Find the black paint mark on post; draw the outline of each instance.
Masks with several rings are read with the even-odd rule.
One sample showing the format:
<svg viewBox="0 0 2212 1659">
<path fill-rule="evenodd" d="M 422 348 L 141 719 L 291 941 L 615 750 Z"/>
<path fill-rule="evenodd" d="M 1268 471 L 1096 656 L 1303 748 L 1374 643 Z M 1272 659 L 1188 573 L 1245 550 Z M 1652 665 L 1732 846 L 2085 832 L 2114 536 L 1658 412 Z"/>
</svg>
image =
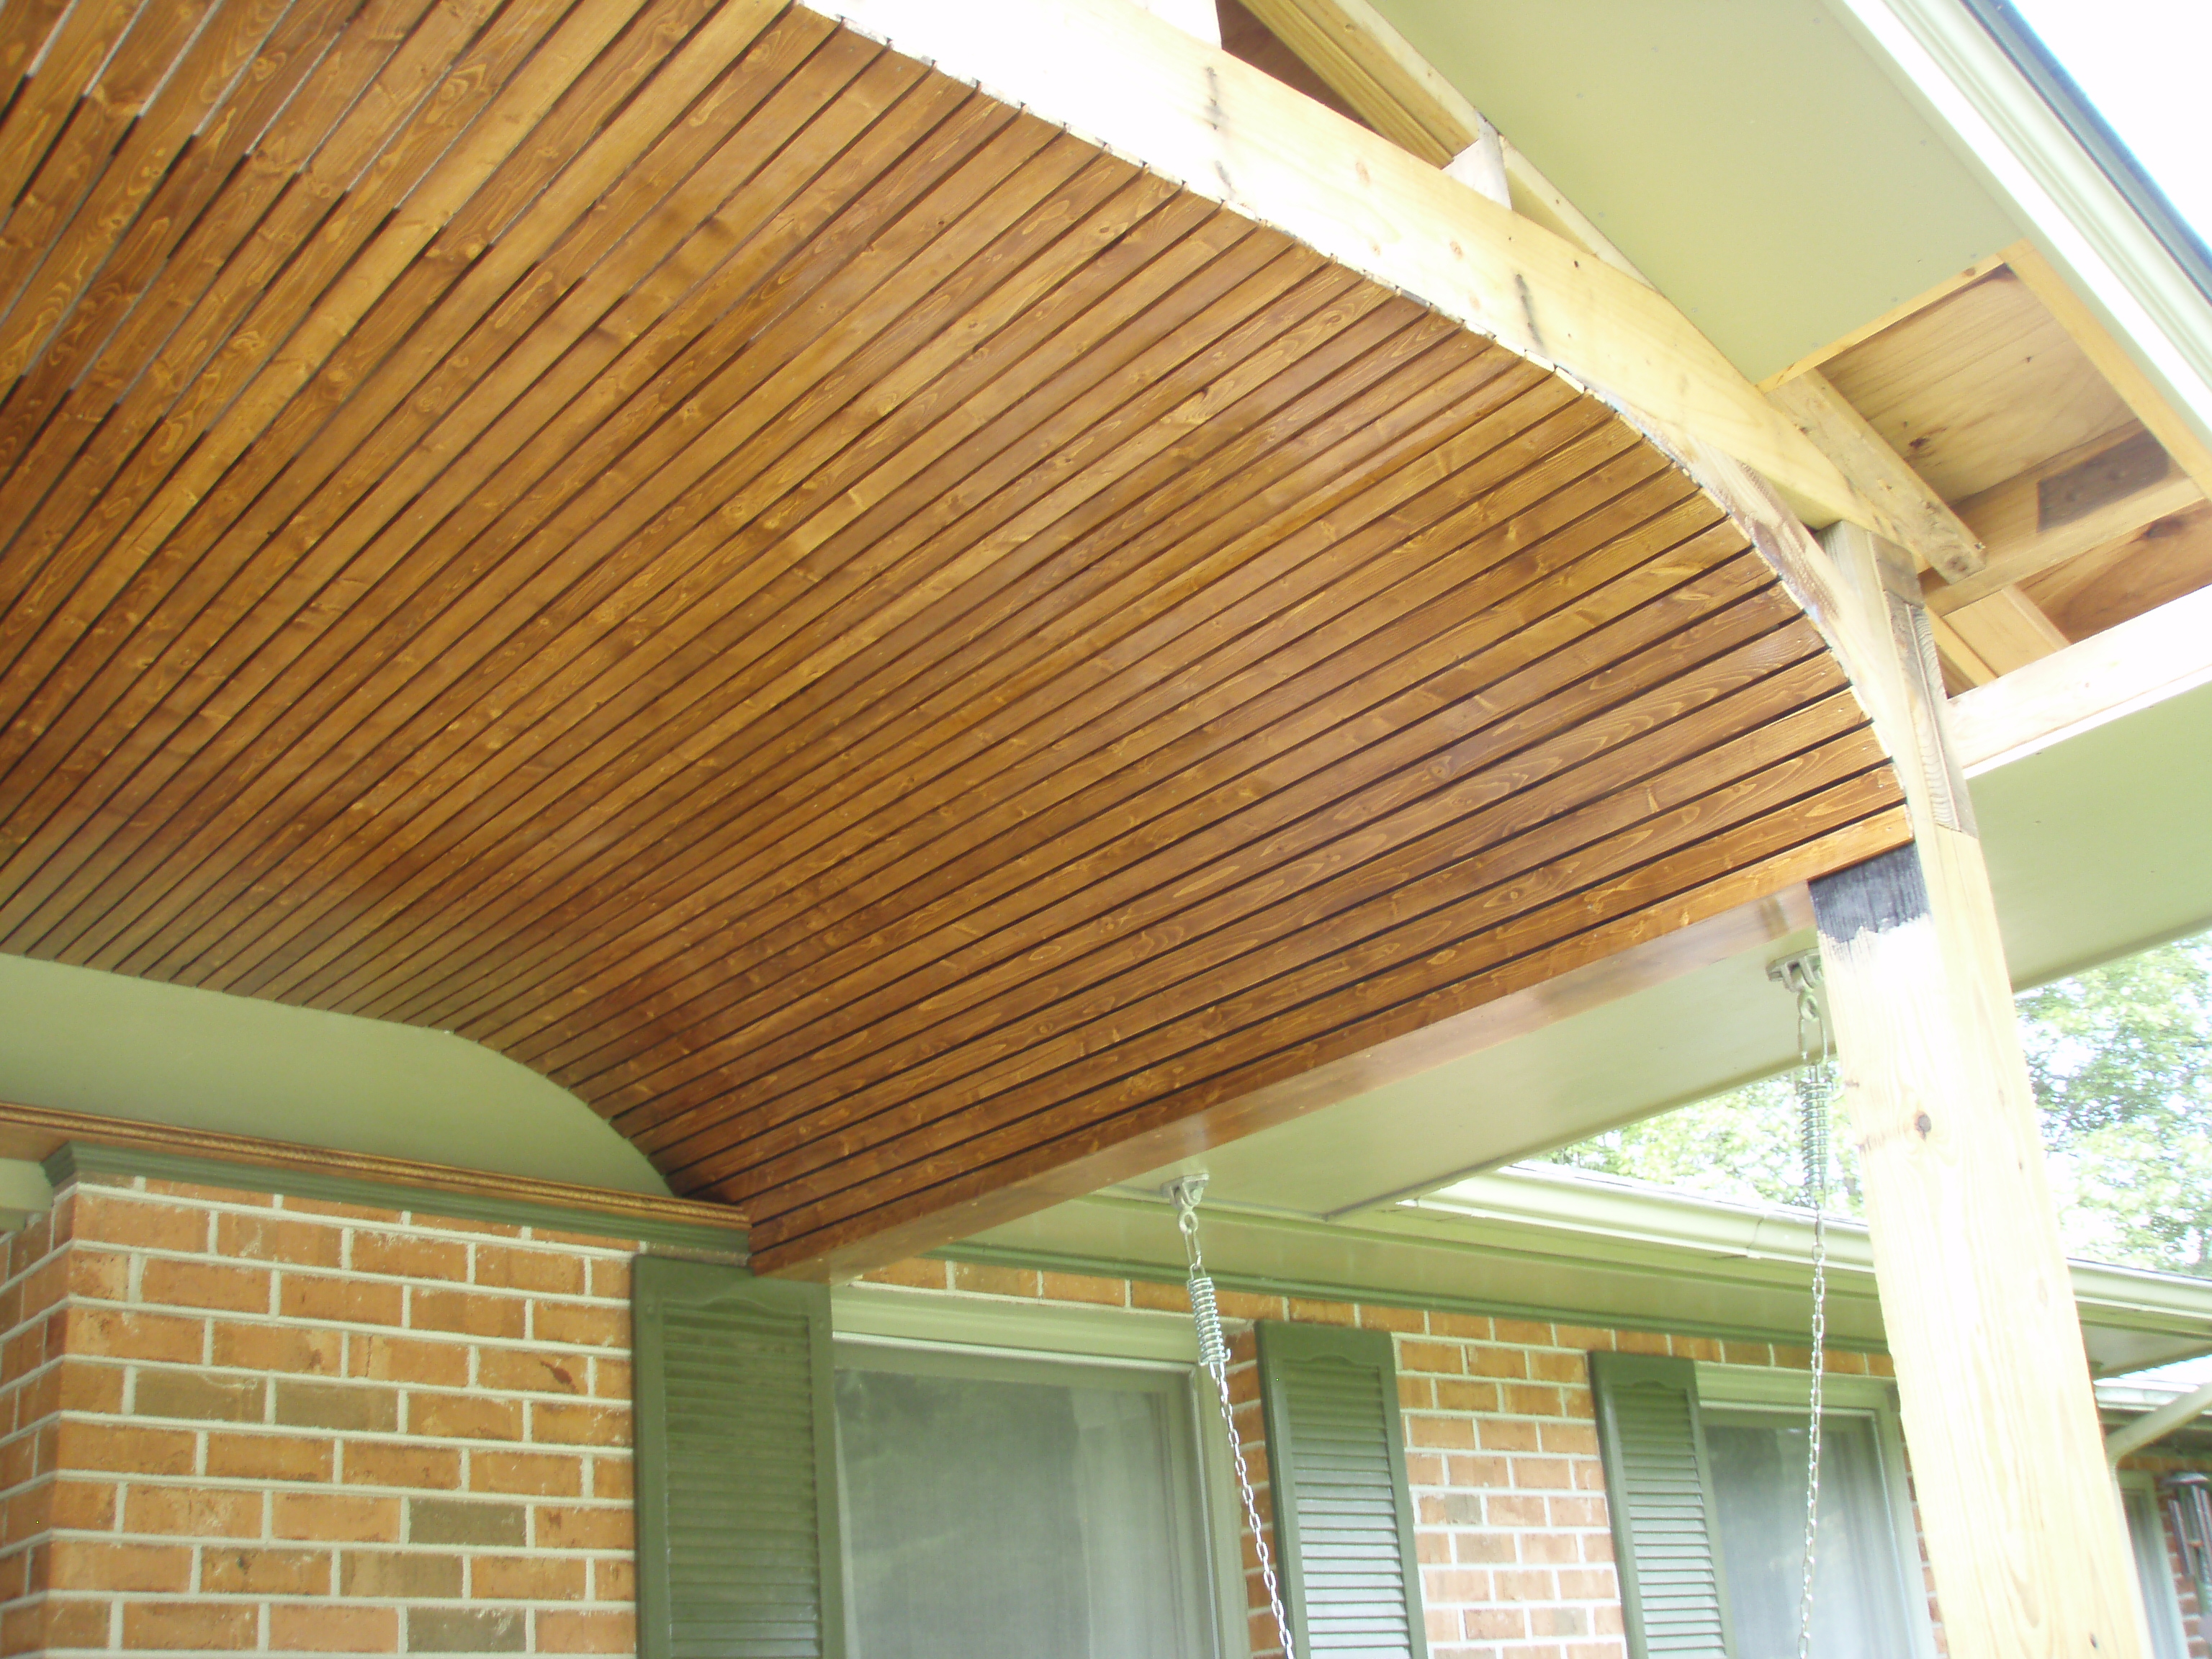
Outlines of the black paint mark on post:
<svg viewBox="0 0 2212 1659">
<path fill-rule="evenodd" d="M 1812 881 L 1809 885 L 1817 927 L 1824 943 L 1849 945 L 1864 933 L 1883 933 L 1930 915 L 1929 900 L 1916 848 L 1909 844 L 1847 869 Z"/>
</svg>

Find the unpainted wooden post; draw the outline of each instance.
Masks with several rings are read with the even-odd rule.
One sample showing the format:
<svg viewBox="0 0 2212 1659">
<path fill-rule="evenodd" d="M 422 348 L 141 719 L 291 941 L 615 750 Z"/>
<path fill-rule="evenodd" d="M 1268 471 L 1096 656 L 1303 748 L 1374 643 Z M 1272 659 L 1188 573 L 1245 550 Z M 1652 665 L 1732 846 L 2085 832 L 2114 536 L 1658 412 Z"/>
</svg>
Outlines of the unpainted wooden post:
<svg viewBox="0 0 2212 1659">
<path fill-rule="evenodd" d="M 1916 843 L 1812 884 L 1849 1121 L 1860 1154 L 1881 1302 L 1938 1603 L 1952 1659 L 2146 1659 L 2148 1636 L 2100 1425 L 2045 1165 L 1987 874 L 1960 774 L 1945 734 L 1942 690 L 1909 563 L 1900 568 L 1866 532 L 1840 527 L 1826 538 L 1869 634 L 1896 647 L 1887 665 L 1857 665 L 1860 689 L 1905 778 Z"/>
</svg>

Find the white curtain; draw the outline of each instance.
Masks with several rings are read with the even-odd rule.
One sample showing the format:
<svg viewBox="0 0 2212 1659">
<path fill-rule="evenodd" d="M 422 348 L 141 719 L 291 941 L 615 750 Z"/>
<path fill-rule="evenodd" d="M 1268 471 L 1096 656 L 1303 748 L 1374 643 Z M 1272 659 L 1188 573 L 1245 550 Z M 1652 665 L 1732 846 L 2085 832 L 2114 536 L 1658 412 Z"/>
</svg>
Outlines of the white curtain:
<svg viewBox="0 0 2212 1659">
<path fill-rule="evenodd" d="M 1796 1650 L 1806 1500 L 1807 1417 L 1709 1407 L 1702 1413 L 1717 1505 L 1721 1554 L 1737 1650 L 1742 1659 L 1794 1659 Z M 1873 1422 L 1863 1416 L 1826 1412 L 1824 1421 L 1820 1522 L 1817 1534 L 1812 1650 L 1814 1659 L 1900 1659 L 1914 1651 L 1903 1604 L 1908 1582 Z M 1903 1517 L 1905 1546 L 1912 1547 L 1909 1516 Z M 1916 1549 L 1911 1565 L 1911 1582 L 1920 1578 Z"/>
<path fill-rule="evenodd" d="M 965 1375 L 876 1367 L 881 1358 L 861 1366 L 842 1363 L 836 1379 L 842 1519 L 854 1653 L 860 1659 L 1192 1659 L 1213 1654 L 1186 1387 L 1127 1386 L 1082 1366 L 1035 1368 L 983 1360 Z"/>
</svg>

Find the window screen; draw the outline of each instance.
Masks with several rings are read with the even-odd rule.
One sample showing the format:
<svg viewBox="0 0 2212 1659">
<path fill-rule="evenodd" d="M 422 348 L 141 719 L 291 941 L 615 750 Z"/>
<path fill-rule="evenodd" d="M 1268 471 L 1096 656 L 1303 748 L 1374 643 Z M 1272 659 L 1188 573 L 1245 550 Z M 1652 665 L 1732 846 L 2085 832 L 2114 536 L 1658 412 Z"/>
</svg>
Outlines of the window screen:
<svg viewBox="0 0 2212 1659">
<path fill-rule="evenodd" d="M 1807 1419 L 1804 1415 L 1720 1407 L 1707 1402 L 1703 1415 L 1731 1623 L 1739 1659 L 1792 1659 L 1796 1652 L 1806 1503 Z M 1905 1603 L 1905 1584 L 1874 1422 L 1867 1415 L 1825 1412 L 1812 1652 L 1816 1659 L 1869 1659 L 1915 1651 Z"/>
<path fill-rule="evenodd" d="M 835 1391 L 850 1639 L 857 1659 L 1213 1659 L 1217 1648 L 1189 1384 L 1181 1373 L 854 1345 L 839 1346 Z"/>
</svg>

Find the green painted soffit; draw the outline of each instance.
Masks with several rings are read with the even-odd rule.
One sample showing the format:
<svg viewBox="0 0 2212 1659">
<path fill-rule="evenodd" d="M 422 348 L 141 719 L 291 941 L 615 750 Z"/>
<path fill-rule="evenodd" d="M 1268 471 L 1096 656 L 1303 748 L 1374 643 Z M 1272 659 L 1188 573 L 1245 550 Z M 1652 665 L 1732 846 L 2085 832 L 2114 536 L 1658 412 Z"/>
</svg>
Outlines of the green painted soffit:
<svg viewBox="0 0 2212 1659">
<path fill-rule="evenodd" d="M 9 956 L 0 956 L 0 1100 L 631 1191 L 666 1193 L 666 1185 L 644 1157 L 578 1098 L 520 1064 L 451 1034 Z"/>
<path fill-rule="evenodd" d="M 1823 0 L 1376 0 L 1378 9 L 1753 380 L 1765 377 L 2017 239 L 2023 232 Z"/>
</svg>

